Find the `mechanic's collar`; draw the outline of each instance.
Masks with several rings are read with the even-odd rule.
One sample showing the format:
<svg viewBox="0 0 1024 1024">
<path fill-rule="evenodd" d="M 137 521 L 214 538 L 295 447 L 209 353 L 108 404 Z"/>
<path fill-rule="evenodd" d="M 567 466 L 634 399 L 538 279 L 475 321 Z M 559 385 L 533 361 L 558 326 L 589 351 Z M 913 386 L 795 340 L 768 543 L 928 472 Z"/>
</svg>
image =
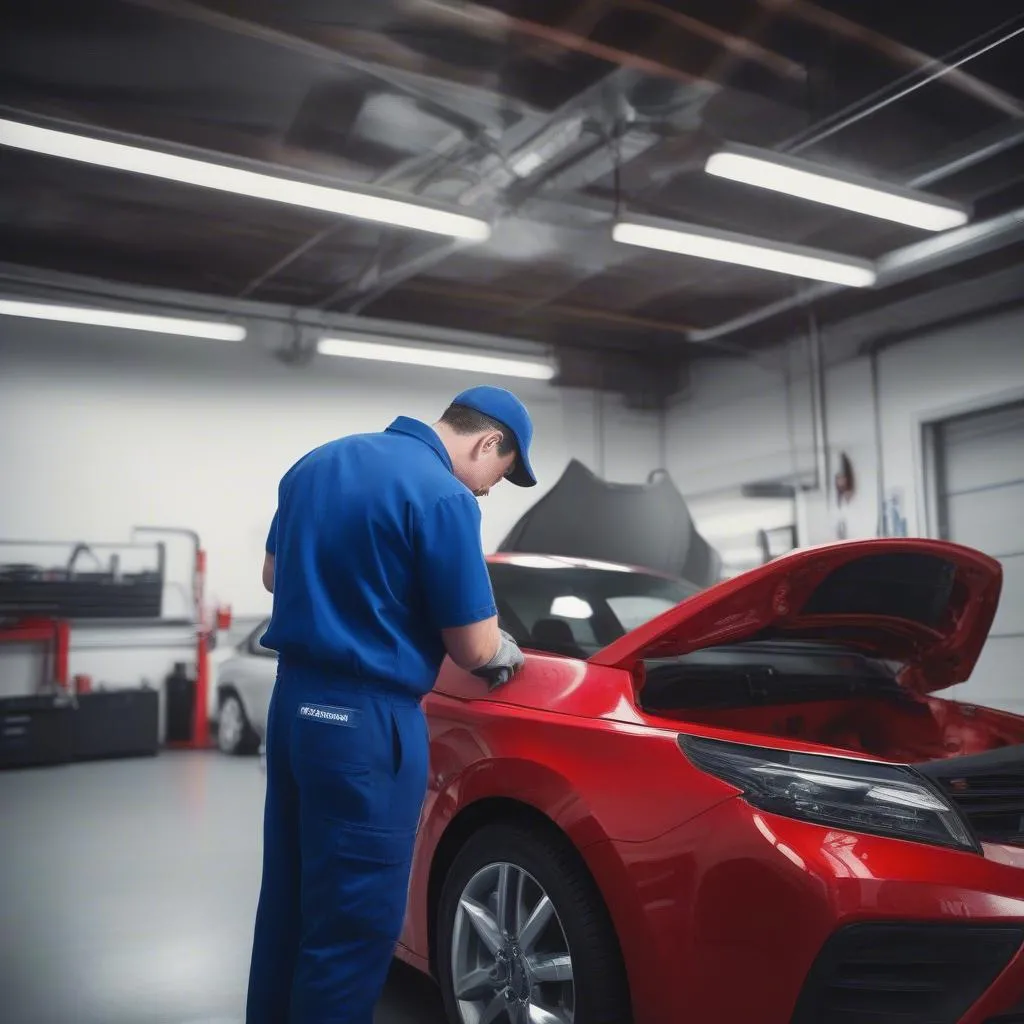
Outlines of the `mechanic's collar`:
<svg viewBox="0 0 1024 1024">
<path fill-rule="evenodd" d="M 415 419 L 404 416 L 400 416 L 387 428 L 387 432 L 403 434 L 413 437 L 429 446 L 438 456 L 449 471 L 454 472 L 451 457 L 437 433 L 427 424 Z"/>
</svg>

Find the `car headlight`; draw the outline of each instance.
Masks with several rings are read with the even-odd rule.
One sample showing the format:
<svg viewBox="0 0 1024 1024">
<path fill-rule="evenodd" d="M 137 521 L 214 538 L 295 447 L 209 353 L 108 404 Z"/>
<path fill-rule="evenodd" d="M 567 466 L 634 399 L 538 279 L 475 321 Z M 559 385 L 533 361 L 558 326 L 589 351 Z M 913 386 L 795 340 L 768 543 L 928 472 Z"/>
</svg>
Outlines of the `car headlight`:
<svg viewBox="0 0 1024 1024">
<path fill-rule="evenodd" d="M 765 811 L 854 832 L 862 832 L 974 851 L 980 850 L 967 824 L 947 801 L 911 768 L 830 756 L 803 754 L 684 735 L 679 737 L 680 748 L 696 767 L 738 788 L 749 803 Z"/>
</svg>

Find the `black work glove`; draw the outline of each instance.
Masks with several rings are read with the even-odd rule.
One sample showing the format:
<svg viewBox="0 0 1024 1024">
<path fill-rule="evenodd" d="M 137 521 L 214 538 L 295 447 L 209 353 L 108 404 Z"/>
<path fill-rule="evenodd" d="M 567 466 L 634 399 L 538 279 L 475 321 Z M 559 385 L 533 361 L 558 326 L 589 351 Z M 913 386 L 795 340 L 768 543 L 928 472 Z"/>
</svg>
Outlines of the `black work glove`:
<svg viewBox="0 0 1024 1024">
<path fill-rule="evenodd" d="M 515 640 L 505 630 L 500 630 L 501 636 L 501 643 L 498 650 L 492 659 L 486 664 L 474 670 L 473 674 L 487 681 L 489 690 L 493 690 L 508 681 L 525 664 L 525 659 Z"/>
</svg>

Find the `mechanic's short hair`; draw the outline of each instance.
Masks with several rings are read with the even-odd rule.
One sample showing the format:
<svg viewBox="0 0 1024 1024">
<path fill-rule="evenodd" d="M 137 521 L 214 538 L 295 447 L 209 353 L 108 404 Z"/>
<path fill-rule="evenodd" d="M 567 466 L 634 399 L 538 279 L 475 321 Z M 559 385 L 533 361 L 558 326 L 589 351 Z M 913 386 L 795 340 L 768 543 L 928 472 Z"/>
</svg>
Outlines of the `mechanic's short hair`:
<svg viewBox="0 0 1024 1024">
<path fill-rule="evenodd" d="M 445 424 L 455 433 L 461 435 L 470 435 L 492 431 L 501 431 L 502 440 L 498 448 L 498 454 L 503 457 L 517 451 L 514 435 L 504 424 L 472 408 L 457 404 L 451 404 L 441 417 L 441 422 Z"/>
</svg>

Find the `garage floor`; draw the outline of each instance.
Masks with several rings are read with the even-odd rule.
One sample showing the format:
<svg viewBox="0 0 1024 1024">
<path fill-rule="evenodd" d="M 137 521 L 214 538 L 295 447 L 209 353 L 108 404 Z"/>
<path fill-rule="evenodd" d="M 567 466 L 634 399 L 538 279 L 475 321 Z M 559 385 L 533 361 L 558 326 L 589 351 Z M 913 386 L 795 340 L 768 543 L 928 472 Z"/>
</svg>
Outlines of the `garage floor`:
<svg viewBox="0 0 1024 1024">
<path fill-rule="evenodd" d="M 0 849 L 0 915 L 3 919 L 0 979 L 5 1023 L 18 1024 L 232 1024 L 242 1021 L 253 917 L 258 896 L 264 780 L 256 758 L 233 759 L 214 753 L 165 752 L 155 758 L 0 772 Z M 435 987 L 416 973 L 396 964 L 375 1024 L 441 1024 L 444 1019 Z"/>
</svg>

